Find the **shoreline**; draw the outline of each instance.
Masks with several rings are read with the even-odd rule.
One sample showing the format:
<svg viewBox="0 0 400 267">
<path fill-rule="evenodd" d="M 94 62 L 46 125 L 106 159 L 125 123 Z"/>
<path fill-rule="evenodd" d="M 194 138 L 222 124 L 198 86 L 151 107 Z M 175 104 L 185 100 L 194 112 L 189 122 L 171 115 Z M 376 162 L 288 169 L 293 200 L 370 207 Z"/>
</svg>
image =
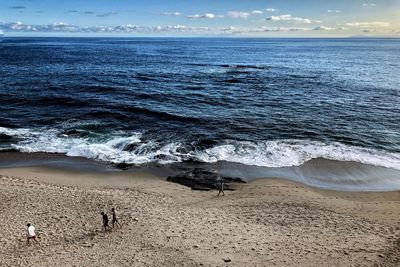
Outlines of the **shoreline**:
<svg viewBox="0 0 400 267">
<path fill-rule="evenodd" d="M 129 266 L 254 266 L 258 265 L 277 266 L 355 265 L 370 266 L 396 266 L 400 260 L 400 250 L 398 244 L 400 237 L 400 191 L 388 192 L 344 192 L 314 188 L 290 181 L 278 179 L 258 179 L 245 184 L 236 184 L 236 190 L 227 192 L 225 197 L 216 197 L 217 191 L 194 191 L 187 187 L 166 181 L 161 177 L 146 173 L 69 171 L 38 167 L 0 169 L 0 207 L 3 215 L 0 220 L 5 232 L 1 239 L 0 266 L 21 266 L 30 265 L 51 266 L 58 262 L 67 265 L 104 266 L 108 265 Z M 123 227 L 110 233 L 102 233 L 100 211 L 107 211 L 114 206 Z M 41 244 L 27 247 L 25 243 L 24 228 L 27 222 L 31 222 L 37 229 Z"/>
<path fill-rule="evenodd" d="M 298 166 L 282 167 L 266 167 L 246 165 L 240 163 L 228 162 L 224 161 L 213 163 L 189 162 L 182 162 L 166 164 L 151 163 L 138 166 L 123 164 L 112 164 L 81 157 L 70 157 L 63 154 L 53 153 L 27 153 L 12 151 L 14 152 L 0 152 L 0 169 L 7 168 L 45 167 L 67 171 L 105 173 L 117 173 L 124 172 L 132 174 L 145 173 L 160 177 L 166 178 L 172 176 L 198 168 L 215 171 L 223 177 L 239 179 L 244 182 L 248 182 L 260 179 L 276 179 L 288 180 L 321 189 L 351 192 L 388 192 L 400 190 L 400 170 L 364 164 L 357 162 L 328 160 L 321 158 L 313 159 Z"/>
</svg>

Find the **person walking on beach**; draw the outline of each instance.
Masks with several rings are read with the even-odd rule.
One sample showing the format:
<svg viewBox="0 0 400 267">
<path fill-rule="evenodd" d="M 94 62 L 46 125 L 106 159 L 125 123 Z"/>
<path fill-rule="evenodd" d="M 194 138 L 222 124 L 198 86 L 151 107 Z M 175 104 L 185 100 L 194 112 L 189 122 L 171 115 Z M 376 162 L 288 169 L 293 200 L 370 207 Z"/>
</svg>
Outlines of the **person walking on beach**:
<svg viewBox="0 0 400 267">
<path fill-rule="evenodd" d="M 106 214 L 103 212 L 101 212 L 103 223 L 103 227 L 104 231 L 111 231 L 111 227 L 109 225 L 109 220 L 107 214 Z"/>
<path fill-rule="evenodd" d="M 225 195 L 224 192 L 224 181 L 222 177 L 220 177 L 218 181 L 218 185 L 217 186 L 219 190 L 218 195 L 216 196 L 220 196 L 221 192 L 223 196 Z"/>
<path fill-rule="evenodd" d="M 112 228 L 114 228 L 116 222 L 117 225 L 118 223 L 118 225 L 121 229 L 121 225 L 118 221 L 116 217 L 116 213 L 114 208 L 111 209 L 112 215 Z"/>
<path fill-rule="evenodd" d="M 31 239 L 35 241 L 35 242 L 39 243 L 40 242 L 36 239 L 35 228 L 35 227 L 29 223 L 27 225 L 27 243 L 29 246 L 30 240 Z"/>
</svg>

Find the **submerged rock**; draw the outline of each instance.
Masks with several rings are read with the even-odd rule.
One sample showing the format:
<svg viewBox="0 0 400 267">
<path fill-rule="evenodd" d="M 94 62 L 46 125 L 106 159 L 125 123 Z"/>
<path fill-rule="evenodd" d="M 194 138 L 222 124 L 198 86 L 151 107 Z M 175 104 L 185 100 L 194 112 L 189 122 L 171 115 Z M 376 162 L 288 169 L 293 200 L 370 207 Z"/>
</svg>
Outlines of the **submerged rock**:
<svg viewBox="0 0 400 267">
<path fill-rule="evenodd" d="M 207 191 L 212 190 L 219 189 L 219 185 L 221 177 L 220 175 L 214 171 L 207 169 L 199 168 L 195 168 L 188 171 L 184 171 L 176 175 L 167 177 L 167 181 L 178 183 L 189 187 L 195 190 L 200 190 Z M 244 181 L 239 178 L 226 177 L 222 177 L 224 181 L 224 190 L 234 190 L 230 184 L 234 182 L 239 183 L 244 183 Z"/>
<path fill-rule="evenodd" d="M 126 170 L 132 167 L 133 166 L 134 166 L 133 164 L 123 163 L 118 163 L 114 165 L 115 167 L 123 170 Z"/>
</svg>

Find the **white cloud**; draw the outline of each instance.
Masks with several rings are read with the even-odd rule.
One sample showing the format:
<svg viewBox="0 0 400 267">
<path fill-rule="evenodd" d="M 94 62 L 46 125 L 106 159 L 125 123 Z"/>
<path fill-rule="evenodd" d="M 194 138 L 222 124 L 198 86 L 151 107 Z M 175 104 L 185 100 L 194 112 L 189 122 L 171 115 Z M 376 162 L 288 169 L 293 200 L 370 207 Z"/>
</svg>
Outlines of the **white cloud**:
<svg viewBox="0 0 400 267">
<path fill-rule="evenodd" d="M 25 24 L 21 22 L 13 22 L 11 23 L 1 23 L 0 26 L 1 30 L 5 31 L 9 31 L 16 32 L 14 31 L 29 32 L 76 32 L 80 31 L 80 27 L 72 25 L 67 24 L 62 22 L 52 23 L 54 24 L 40 25 L 33 25 Z"/>
<path fill-rule="evenodd" d="M 226 14 L 230 17 L 235 18 L 242 18 L 247 19 L 248 16 L 250 16 L 250 13 L 246 12 L 234 11 L 230 11 Z"/>
<path fill-rule="evenodd" d="M 222 31 L 227 32 L 231 32 L 235 30 L 236 28 L 232 26 L 227 26 L 229 27 L 225 27 L 221 29 Z"/>
<path fill-rule="evenodd" d="M 290 20 L 292 18 L 291 15 L 287 14 L 289 15 L 285 15 L 275 16 L 267 17 L 266 20 L 277 21 L 286 20 Z"/>
<path fill-rule="evenodd" d="M 172 26 L 172 29 L 186 29 L 186 26 L 184 25 L 176 25 Z"/>
<path fill-rule="evenodd" d="M 310 31 L 310 28 L 282 27 L 267 27 L 245 28 L 238 28 L 230 26 L 224 27 L 217 27 L 213 28 L 209 27 L 194 27 L 182 25 L 181 24 L 164 26 L 159 25 L 154 27 L 133 25 L 129 24 L 116 26 L 94 25 L 95 26 L 80 26 L 72 25 L 61 22 L 51 24 L 37 25 L 30 25 L 19 22 L 8 23 L 0 22 L 0 31 L 11 32 L 52 32 L 75 33 L 115 33 L 126 34 L 133 33 L 150 34 L 154 33 L 161 34 L 169 34 L 167 33 L 176 34 L 208 35 L 229 34 L 244 34 L 277 32 L 287 32 Z"/>
<path fill-rule="evenodd" d="M 273 8 L 266 8 L 268 9 L 264 9 L 268 12 L 274 12 L 277 10 Z"/>
<path fill-rule="evenodd" d="M 9 29 L 14 30 L 19 30 L 23 29 L 25 25 L 21 22 L 14 22 L 16 23 L 11 23 L 8 25 Z"/>
<path fill-rule="evenodd" d="M 197 14 L 193 15 L 186 16 L 189 18 L 192 19 L 197 19 L 201 18 L 201 15 Z"/>
<path fill-rule="evenodd" d="M 377 5 L 374 3 L 363 3 L 362 6 L 365 7 L 374 7 Z"/>
<path fill-rule="evenodd" d="M 201 15 L 197 14 L 188 16 L 188 18 L 193 19 L 213 19 L 217 17 L 222 17 L 220 16 L 216 16 L 215 14 L 211 13 L 206 13 Z"/>
<path fill-rule="evenodd" d="M 164 12 L 163 15 L 166 16 L 181 16 L 181 13 L 179 12 Z"/>
<path fill-rule="evenodd" d="M 343 30 L 346 28 L 340 27 L 333 27 L 323 26 L 319 26 L 314 28 L 311 30 L 316 31 L 328 31 L 339 30 Z"/>
<path fill-rule="evenodd" d="M 170 26 L 158 26 L 156 29 L 143 27 L 146 31 L 147 32 L 169 33 L 179 33 L 184 34 L 182 33 L 193 34 L 213 34 L 214 32 L 215 31 L 211 28 L 207 27 L 191 27 L 183 25 L 174 25 Z"/>
<path fill-rule="evenodd" d="M 236 27 L 228 26 L 200 27 L 190 26 L 180 24 L 174 25 L 144 26 L 130 24 L 114 26 L 97 25 L 89 26 L 80 26 L 68 24 L 63 22 L 59 22 L 50 24 L 36 25 L 25 24 L 21 22 L 14 22 L 10 23 L 0 22 L 0 31 L 9 32 L 45 32 L 80 33 L 98 33 L 107 34 L 111 33 L 124 34 L 157 34 L 161 35 L 165 34 L 188 35 L 238 35 L 243 34 L 254 35 L 280 33 L 287 33 L 287 34 L 299 32 L 312 33 L 345 30 L 349 29 L 348 26 L 355 27 L 360 27 L 365 33 L 379 30 L 375 25 L 382 25 L 382 22 L 353 22 L 337 26 L 325 26 L 321 25 L 317 27 L 309 27 L 304 24 L 301 26 L 292 25 L 294 26 L 281 27 L 267 26 L 258 27 L 234 26 Z M 283 20 L 289 18 L 284 16 Z"/>
<path fill-rule="evenodd" d="M 328 13 L 340 13 L 343 11 L 339 10 L 327 10 Z"/>
<path fill-rule="evenodd" d="M 391 24 L 387 22 L 374 21 L 372 22 L 352 22 L 344 24 L 347 26 L 354 27 L 387 27 L 391 26 Z"/>
<path fill-rule="evenodd" d="M 293 32 L 308 31 L 312 30 L 311 28 L 307 28 L 291 27 L 267 27 L 263 26 L 263 27 L 250 28 L 246 28 L 234 31 L 233 33 L 261 33 L 280 32 Z"/>
<path fill-rule="evenodd" d="M 263 14 L 263 11 L 259 10 L 254 10 L 250 13 L 255 14 Z"/>
<path fill-rule="evenodd" d="M 9 32 L 52 32 L 75 33 L 140 33 L 144 34 L 159 33 L 193 34 L 227 34 L 231 33 L 234 29 L 233 27 L 216 28 L 204 27 L 193 27 L 177 24 L 179 25 L 157 26 L 153 27 L 149 26 L 141 26 L 128 24 L 115 26 L 96 25 L 92 26 L 80 26 L 72 25 L 61 22 L 51 24 L 39 25 L 30 25 L 19 22 L 5 23 L 0 21 L 0 31 Z"/>
<path fill-rule="evenodd" d="M 285 15 L 273 16 L 271 16 L 266 18 L 267 21 L 291 21 L 308 24 L 315 22 L 319 22 L 321 21 L 315 20 L 313 20 L 305 18 L 293 17 L 292 15 L 288 14 Z"/>
</svg>

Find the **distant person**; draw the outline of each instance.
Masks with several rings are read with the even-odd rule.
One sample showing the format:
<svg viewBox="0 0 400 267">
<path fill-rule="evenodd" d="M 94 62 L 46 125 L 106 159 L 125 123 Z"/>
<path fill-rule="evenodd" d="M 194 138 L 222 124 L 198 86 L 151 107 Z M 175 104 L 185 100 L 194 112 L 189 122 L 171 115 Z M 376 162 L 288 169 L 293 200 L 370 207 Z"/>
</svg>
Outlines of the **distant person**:
<svg viewBox="0 0 400 267">
<path fill-rule="evenodd" d="M 218 181 L 217 188 L 218 186 L 219 191 L 217 196 L 220 196 L 221 192 L 223 196 L 225 195 L 224 192 L 224 181 L 222 177 L 220 177 Z"/>
<path fill-rule="evenodd" d="M 114 228 L 115 224 L 119 224 L 118 225 L 121 229 L 121 225 L 118 221 L 116 215 L 115 209 L 113 208 L 111 209 L 112 215 L 112 228 Z"/>
<path fill-rule="evenodd" d="M 109 220 L 107 215 L 103 212 L 101 212 L 103 223 L 103 227 L 104 231 L 111 230 L 111 227 L 109 225 Z"/>
<path fill-rule="evenodd" d="M 37 239 L 36 240 L 35 227 L 29 223 L 27 225 L 27 243 L 29 246 L 30 240 L 31 239 L 35 241 L 35 242 L 39 243 Z"/>
</svg>

